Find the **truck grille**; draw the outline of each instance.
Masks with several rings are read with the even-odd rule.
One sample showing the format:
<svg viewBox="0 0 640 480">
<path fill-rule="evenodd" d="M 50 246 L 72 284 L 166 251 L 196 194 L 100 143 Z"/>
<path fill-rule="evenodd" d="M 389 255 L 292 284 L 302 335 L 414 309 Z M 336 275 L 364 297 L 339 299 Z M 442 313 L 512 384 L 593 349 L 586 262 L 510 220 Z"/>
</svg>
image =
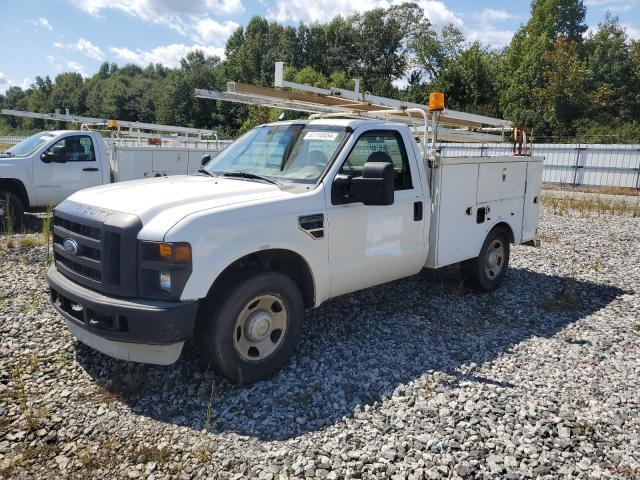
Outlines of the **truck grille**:
<svg viewBox="0 0 640 480">
<path fill-rule="evenodd" d="M 56 267 L 61 273 L 75 282 L 98 292 L 120 296 L 135 296 L 137 292 L 137 234 L 141 227 L 141 223 L 137 216 L 98 209 L 87 209 L 77 208 L 78 212 L 71 212 L 55 209 L 53 220 L 53 245 Z M 60 206 L 67 204 L 77 205 L 67 201 Z"/>
</svg>

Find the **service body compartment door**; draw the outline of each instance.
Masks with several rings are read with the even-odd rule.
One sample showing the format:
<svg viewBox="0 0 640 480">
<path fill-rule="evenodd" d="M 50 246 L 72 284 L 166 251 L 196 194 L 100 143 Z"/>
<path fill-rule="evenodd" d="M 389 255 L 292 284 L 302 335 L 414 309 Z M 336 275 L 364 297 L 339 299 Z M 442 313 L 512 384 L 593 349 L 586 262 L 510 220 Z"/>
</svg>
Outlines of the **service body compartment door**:
<svg viewBox="0 0 640 480">
<path fill-rule="evenodd" d="M 511 198 L 520 197 L 524 195 L 527 172 L 527 162 L 519 161 L 518 162 L 490 163 L 481 163 L 479 166 L 477 204 L 489 202 L 496 200 L 503 200 Z"/>
<path fill-rule="evenodd" d="M 478 169 L 478 163 L 460 163 L 462 164 L 442 165 L 437 169 L 436 188 L 436 203 L 432 225 L 428 266 L 435 267 L 447 265 L 470 257 L 477 256 L 478 250 L 477 240 L 479 227 L 476 221 L 476 204 Z"/>
<path fill-rule="evenodd" d="M 153 168 L 154 176 L 159 174 L 163 175 L 188 174 L 189 153 L 189 149 L 157 149 L 153 151 Z"/>
<path fill-rule="evenodd" d="M 542 175 L 543 165 L 543 161 L 532 161 L 527 163 L 527 179 L 523 214 L 522 241 L 528 241 L 535 238 L 539 218 L 541 197 Z"/>
</svg>

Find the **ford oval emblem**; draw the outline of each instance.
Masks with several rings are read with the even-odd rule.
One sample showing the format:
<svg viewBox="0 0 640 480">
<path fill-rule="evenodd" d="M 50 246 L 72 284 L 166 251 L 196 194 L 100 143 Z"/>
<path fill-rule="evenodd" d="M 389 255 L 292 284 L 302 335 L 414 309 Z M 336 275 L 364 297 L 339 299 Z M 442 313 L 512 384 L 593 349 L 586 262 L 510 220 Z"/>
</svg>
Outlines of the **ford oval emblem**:
<svg viewBox="0 0 640 480">
<path fill-rule="evenodd" d="M 77 255 L 79 246 L 78 247 L 78 243 L 75 240 L 71 239 L 65 239 L 63 242 L 63 247 L 64 251 L 68 253 L 73 255 Z"/>
</svg>

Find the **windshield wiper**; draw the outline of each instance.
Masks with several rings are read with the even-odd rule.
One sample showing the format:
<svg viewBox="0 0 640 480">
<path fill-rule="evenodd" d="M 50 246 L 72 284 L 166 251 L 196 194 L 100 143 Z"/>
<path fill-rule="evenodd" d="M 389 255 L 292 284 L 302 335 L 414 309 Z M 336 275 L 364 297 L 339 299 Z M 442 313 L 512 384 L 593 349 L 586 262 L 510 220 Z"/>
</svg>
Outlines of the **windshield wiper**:
<svg viewBox="0 0 640 480">
<path fill-rule="evenodd" d="M 207 175 L 211 177 L 216 177 L 212 173 L 202 168 L 197 170 L 198 173 L 202 173 Z"/>
<path fill-rule="evenodd" d="M 222 174 L 225 177 L 230 177 L 250 179 L 259 180 L 267 182 L 276 185 L 280 185 L 275 181 L 252 173 L 246 172 L 226 172 Z"/>
</svg>

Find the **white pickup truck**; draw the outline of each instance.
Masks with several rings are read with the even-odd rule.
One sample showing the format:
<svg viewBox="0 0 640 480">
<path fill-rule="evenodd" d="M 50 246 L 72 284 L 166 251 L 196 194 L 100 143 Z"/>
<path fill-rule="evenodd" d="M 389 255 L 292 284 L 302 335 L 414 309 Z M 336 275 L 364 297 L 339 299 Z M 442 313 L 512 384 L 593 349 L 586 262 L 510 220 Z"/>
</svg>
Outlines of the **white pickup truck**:
<svg viewBox="0 0 640 480">
<path fill-rule="evenodd" d="M 112 141 L 105 142 L 99 132 L 79 130 L 58 130 L 37 133 L 0 154 L 0 232 L 8 219 L 16 231 L 22 226 L 24 211 L 56 205 L 71 194 L 82 189 L 98 185 L 153 176 L 192 173 L 200 169 L 202 155 L 218 153 L 215 149 L 189 148 L 180 147 L 170 148 L 151 146 L 124 146 Z"/>
<path fill-rule="evenodd" d="M 522 156 L 441 158 L 424 156 L 406 124 L 366 119 L 322 119 L 280 122 L 261 126 L 245 134 L 210 162 L 200 174 L 149 179 L 87 189 L 74 194 L 55 208 L 53 220 L 55 261 L 48 274 L 52 302 L 74 336 L 91 347 L 115 358 L 155 364 L 171 364 L 179 358 L 185 341 L 191 339 L 199 352 L 224 376 L 236 382 L 251 382 L 270 376 L 286 363 L 300 336 L 305 309 L 317 307 L 330 298 L 418 273 L 423 269 L 459 263 L 469 285 L 481 291 L 492 291 L 502 283 L 509 263 L 510 245 L 536 240 L 543 158 Z"/>
</svg>

